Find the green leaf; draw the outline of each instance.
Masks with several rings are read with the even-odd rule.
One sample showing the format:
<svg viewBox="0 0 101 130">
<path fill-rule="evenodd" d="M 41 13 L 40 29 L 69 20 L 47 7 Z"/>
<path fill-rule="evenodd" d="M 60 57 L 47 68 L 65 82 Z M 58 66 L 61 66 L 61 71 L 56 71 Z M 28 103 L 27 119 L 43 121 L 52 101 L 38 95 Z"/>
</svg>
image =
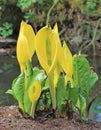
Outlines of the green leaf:
<svg viewBox="0 0 101 130">
<path fill-rule="evenodd" d="M 46 80 L 46 76 L 45 73 L 43 69 L 40 69 L 36 67 L 32 68 L 32 66 L 30 62 L 28 60 L 27 64 L 27 68 L 25 74 L 26 85 L 25 85 L 27 90 L 28 89 L 29 89 L 30 86 L 28 86 L 34 82 L 34 81 L 39 80 L 40 83 L 42 84 L 44 80 L 45 78 Z"/>
<path fill-rule="evenodd" d="M 65 83 L 63 82 L 65 82 L 63 77 L 59 77 L 58 83 L 57 86 L 57 107 L 59 111 L 61 116 L 65 116 L 67 109 L 67 94 L 65 86 Z"/>
<path fill-rule="evenodd" d="M 29 90 L 32 84 L 37 80 L 42 84 L 46 78 L 45 72 L 44 71 L 39 69 L 35 67 L 36 68 L 32 68 L 31 63 L 29 62 L 27 62 L 27 69 L 25 73 L 25 85 L 24 100 L 24 108 L 26 113 L 30 114 L 31 106 L 32 104 L 30 100 L 29 96 L 28 92 L 29 94 Z"/>
<path fill-rule="evenodd" d="M 86 5 L 87 3 L 87 8 L 90 10 L 95 10 L 96 8 L 96 3 L 94 2 L 87 1 Z"/>
<path fill-rule="evenodd" d="M 76 106 L 79 95 L 78 90 L 78 88 L 69 88 L 68 93 L 68 100 L 72 102 L 73 106 Z"/>
<path fill-rule="evenodd" d="M 23 9 L 26 9 L 36 2 L 36 0 L 18 0 L 17 5 L 19 7 Z"/>
<path fill-rule="evenodd" d="M 79 101 L 80 105 L 79 103 L 80 107 L 79 105 L 81 118 L 83 120 L 87 120 L 86 115 L 86 100 L 80 93 L 79 97 Z"/>
<path fill-rule="evenodd" d="M 98 79 L 98 77 L 96 73 L 90 71 L 90 66 L 88 61 L 85 57 L 85 56 L 80 54 L 73 57 L 73 72 L 74 76 L 73 74 L 74 82 L 74 88 L 78 88 L 79 99 L 78 100 L 78 104 L 77 104 L 80 109 L 81 113 L 81 119 L 85 120 L 87 119 L 86 114 L 86 105 L 89 101 L 89 93 L 91 89 L 95 84 Z M 71 94 L 72 95 L 73 97 L 73 94 Z M 72 93 L 72 91 L 70 92 Z"/>
<path fill-rule="evenodd" d="M 91 72 L 90 78 L 88 84 L 89 89 L 88 87 L 89 91 L 95 84 L 98 80 L 98 77 L 96 73 L 95 72 Z"/>
<path fill-rule="evenodd" d="M 9 94 L 14 95 L 12 89 L 10 89 L 6 91 L 6 94 Z"/>
<path fill-rule="evenodd" d="M 74 76 L 73 74 L 74 78 L 74 87 L 78 87 L 79 89 L 79 93 L 82 95 L 88 100 L 89 96 L 88 98 L 89 95 L 88 93 L 89 91 L 88 87 L 89 89 L 89 83 L 88 85 L 90 77 L 91 76 L 90 67 L 88 60 L 86 59 L 84 55 L 77 55 L 73 57 L 73 72 Z"/>
<path fill-rule="evenodd" d="M 22 74 L 20 74 L 17 78 L 13 80 L 12 87 L 12 89 L 7 91 L 6 93 L 12 94 L 14 97 L 18 102 L 19 108 L 20 108 L 24 111 L 23 105 L 23 101 L 24 89 L 24 75 Z"/>
<path fill-rule="evenodd" d="M 0 28 L 0 35 L 4 38 L 5 38 L 9 36 L 13 33 L 13 27 L 12 23 L 7 22 L 3 23 L 3 24 Z"/>
<path fill-rule="evenodd" d="M 24 107 L 25 113 L 30 114 L 32 103 L 29 97 L 29 89 L 27 89 L 24 93 Z"/>
<path fill-rule="evenodd" d="M 25 12 L 24 18 L 27 20 L 31 20 L 29 21 L 34 20 L 35 20 L 36 17 L 34 13 L 32 12 L 28 12 L 26 14 Z"/>
</svg>

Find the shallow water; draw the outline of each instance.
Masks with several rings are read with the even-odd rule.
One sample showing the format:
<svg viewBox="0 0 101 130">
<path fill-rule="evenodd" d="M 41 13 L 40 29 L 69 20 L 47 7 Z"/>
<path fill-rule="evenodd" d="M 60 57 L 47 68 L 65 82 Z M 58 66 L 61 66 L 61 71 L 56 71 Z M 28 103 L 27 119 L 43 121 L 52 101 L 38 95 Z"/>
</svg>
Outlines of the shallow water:
<svg viewBox="0 0 101 130">
<path fill-rule="evenodd" d="M 7 94 L 5 94 L 6 91 L 10 88 L 11 88 L 12 81 L 19 73 L 19 68 L 16 58 L 12 58 L 9 56 L 0 56 L 0 105 L 10 105 L 14 103 L 15 103 L 15 101 L 11 95 Z"/>
<path fill-rule="evenodd" d="M 18 74 L 19 76 L 20 71 L 18 63 L 15 57 L 13 58 L 12 58 L 9 56 L 0 56 L 0 106 L 5 105 L 11 105 L 15 103 L 16 103 L 16 102 L 12 96 L 8 94 L 5 94 L 6 91 L 10 88 L 11 88 L 12 81 Z M 93 91 L 92 92 L 92 96 L 96 90 L 96 93 L 98 93 L 98 95 L 94 102 L 92 104 L 90 109 L 89 118 L 95 120 L 99 122 L 101 122 L 101 55 L 99 51 L 98 50 L 96 58 L 95 56 L 94 58 L 91 54 L 89 58 L 90 64 L 92 66 L 94 66 L 94 68 L 97 73 L 99 77 L 99 79 L 96 85 L 96 88 L 95 86 Z M 33 64 L 36 66 L 38 62 L 36 61 L 36 57 L 34 62 L 33 60 Z"/>
<path fill-rule="evenodd" d="M 97 122 L 101 122 L 101 50 L 97 50 L 96 55 L 97 56 L 94 56 L 90 55 L 89 60 L 92 66 L 94 66 L 94 68 L 96 72 L 98 75 L 99 79 L 97 83 L 96 84 L 96 85 L 92 91 L 92 95 L 95 93 L 97 93 L 98 96 L 97 97 L 93 103 L 92 103 L 89 113 L 89 118 L 92 119 L 96 120 Z"/>
</svg>

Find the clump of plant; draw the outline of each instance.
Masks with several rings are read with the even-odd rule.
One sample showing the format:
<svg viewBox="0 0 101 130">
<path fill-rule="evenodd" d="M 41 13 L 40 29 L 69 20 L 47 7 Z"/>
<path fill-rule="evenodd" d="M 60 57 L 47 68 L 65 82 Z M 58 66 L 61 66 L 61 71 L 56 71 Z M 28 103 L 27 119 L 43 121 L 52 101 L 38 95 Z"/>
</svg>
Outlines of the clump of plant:
<svg viewBox="0 0 101 130">
<path fill-rule="evenodd" d="M 21 73 L 17 78 L 13 80 L 12 87 L 11 89 L 7 91 L 7 93 L 12 94 L 14 98 L 18 101 L 19 108 L 22 110 L 23 114 L 27 113 L 28 114 L 33 118 L 35 118 L 36 112 L 40 110 L 49 110 L 49 112 L 52 108 L 54 111 L 58 110 L 61 117 L 63 117 L 68 116 L 70 111 L 77 111 L 77 107 L 80 111 L 80 118 L 83 120 L 87 120 L 87 107 L 90 101 L 90 99 L 89 95 L 90 91 L 95 84 L 98 79 L 97 74 L 93 71 L 90 70 L 90 66 L 88 61 L 85 56 L 86 55 L 78 54 L 73 56 L 70 50 L 65 42 L 64 41 L 62 46 L 59 36 L 57 23 L 54 27 L 53 30 L 50 25 L 48 25 L 42 28 L 35 34 L 31 26 L 22 21 L 21 24 L 20 31 L 17 43 L 17 58 L 21 69 Z M 37 57 L 42 68 L 43 69 L 41 69 L 34 67 L 33 69 L 31 62 L 34 52 L 36 52 Z"/>
<path fill-rule="evenodd" d="M 3 24 L 0 28 L 0 34 L 3 38 L 7 38 L 9 36 L 13 34 L 13 25 L 11 24 L 12 23 L 7 22 L 3 23 Z"/>
</svg>

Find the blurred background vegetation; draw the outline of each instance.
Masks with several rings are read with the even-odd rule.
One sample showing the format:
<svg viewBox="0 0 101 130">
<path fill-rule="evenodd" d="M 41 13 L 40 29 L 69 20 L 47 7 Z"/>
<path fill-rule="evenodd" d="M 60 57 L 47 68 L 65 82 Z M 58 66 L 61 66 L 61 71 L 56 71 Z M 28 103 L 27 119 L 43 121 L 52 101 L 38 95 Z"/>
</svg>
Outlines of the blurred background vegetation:
<svg viewBox="0 0 101 130">
<path fill-rule="evenodd" d="M 10 36 L 13 36 L 17 38 L 19 31 L 20 23 L 23 19 L 24 20 L 32 25 L 36 33 L 42 26 L 46 25 L 46 24 L 47 19 L 51 26 L 53 26 L 57 21 L 59 28 L 60 36 L 62 41 L 64 40 L 69 43 L 70 46 L 76 50 L 85 48 L 86 45 L 96 43 L 96 45 L 100 44 L 101 42 L 101 21 L 100 23 L 101 15 L 101 0 L 47 0 L 0 0 L 0 35 L 2 38 L 6 38 Z"/>
</svg>

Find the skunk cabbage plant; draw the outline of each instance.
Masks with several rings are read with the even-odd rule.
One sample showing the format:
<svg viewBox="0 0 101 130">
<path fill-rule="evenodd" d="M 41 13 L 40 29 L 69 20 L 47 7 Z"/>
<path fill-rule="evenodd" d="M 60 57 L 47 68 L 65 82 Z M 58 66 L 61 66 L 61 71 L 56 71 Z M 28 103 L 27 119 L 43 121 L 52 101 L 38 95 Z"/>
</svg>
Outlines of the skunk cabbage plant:
<svg viewBox="0 0 101 130">
<path fill-rule="evenodd" d="M 54 109 L 59 111 L 60 116 L 64 117 L 69 114 L 71 110 L 76 111 L 78 107 L 80 111 L 81 119 L 83 120 L 87 120 L 87 107 L 91 100 L 89 95 L 92 88 L 95 84 L 97 82 L 98 78 L 97 74 L 93 71 L 90 71 L 90 65 L 87 59 L 84 55 L 80 54 L 72 55 L 68 45 L 67 46 L 66 42 L 61 43 L 61 41 L 59 37 L 58 26 L 56 23 L 53 29 L 52 29 L 50 25 L 43 27 L 35 34 L 31 26 L 23 21 L 21 23 L 19 35 L 17 43 L 17 47 L 16 51 L 17 55 L 17 59 L 19 63 L 21 71 L 21 74 L 14 79 L 12 83 L 12 88 L 7 91 L 7 93 L 11 94 L 17 100 L 19 108 L 22 110 L 23 114 L 27 113 L 28 114 L 33 118 L 35 118 L 36 112 L 37 111 L 43 108 L 43 109 L 48 108 L 48 110 Z M 32 63 L 31 62 L 34 52 L 36 52 L 37 58 L 42 68 L 32 67 Z"/>
<path fill-rule="evenodd" d="M 35 40 L 35 47 L 37 56 L 40 63 L 40 64 L 45 71 L 46 71 L 49 81 L 49 86 L 52 100 L 53 108 L 54 109 L 56 109 L 56 91 L 54 83 L 54 71 L 56 67 L 58 54 L 58 45 L 56 32 L 55 34 L 49 25 L 47 26 L 46 26 L 39 30 L 36 35 Z"/>
</svg>

